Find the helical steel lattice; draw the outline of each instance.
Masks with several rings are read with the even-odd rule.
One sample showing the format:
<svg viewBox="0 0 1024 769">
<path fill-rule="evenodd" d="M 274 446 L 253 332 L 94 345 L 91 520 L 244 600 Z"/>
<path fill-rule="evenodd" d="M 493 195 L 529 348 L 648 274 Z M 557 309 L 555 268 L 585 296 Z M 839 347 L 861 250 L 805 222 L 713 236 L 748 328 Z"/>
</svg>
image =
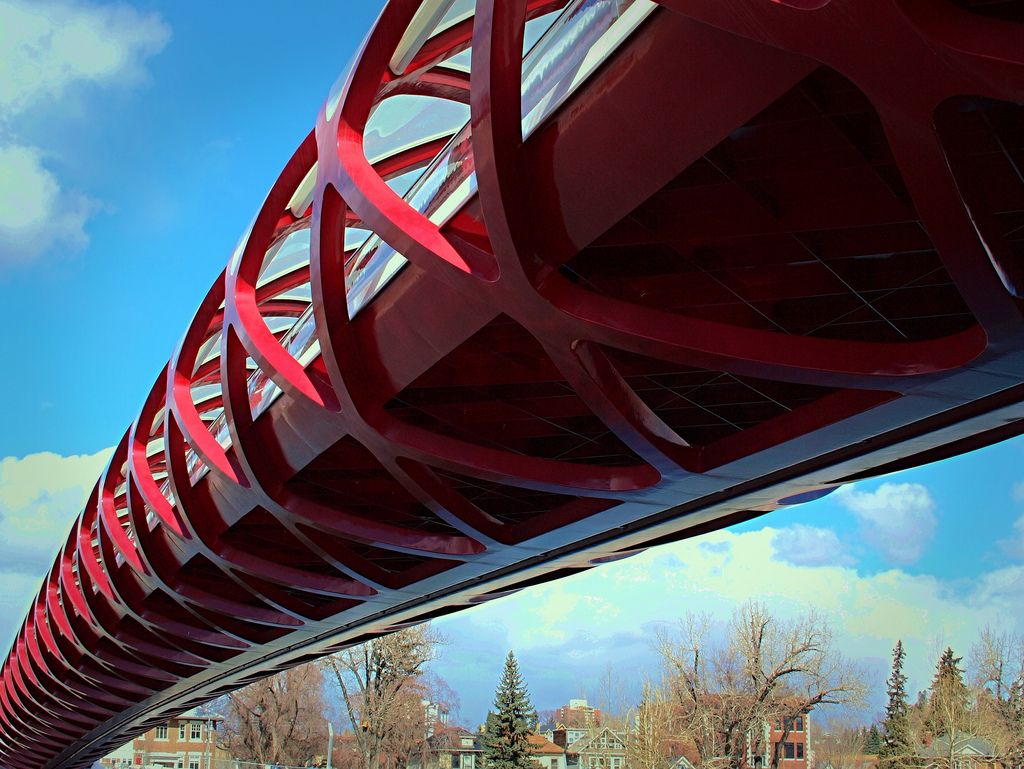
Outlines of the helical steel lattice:
<svg viewBox="0 0 1024 769">
<path fill-rule="evenodd" d="M 1024 385 L 1024 1 L 1003 0 L 477 0 L 391 0 L 274 187 L 98 481 L 19 631 L 0 677 L 0 764 L 6 769 L 84 766 L 131 736 L 246 682 L 366 638 L 667 542 L 821 495 L 841 483 L 959 453 L 1021 432 Z"/>
</svg>

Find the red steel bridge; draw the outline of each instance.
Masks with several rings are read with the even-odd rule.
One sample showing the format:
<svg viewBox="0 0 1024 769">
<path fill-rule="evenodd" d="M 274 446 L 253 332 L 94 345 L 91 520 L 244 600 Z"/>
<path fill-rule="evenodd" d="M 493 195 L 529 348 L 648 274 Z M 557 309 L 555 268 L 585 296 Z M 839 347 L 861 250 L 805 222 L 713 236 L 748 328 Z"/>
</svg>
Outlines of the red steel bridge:
<svg viewBox="0 0 1024 769">
<path fill-rule="evenodd" d="M 0 765 L 5 769 L 78 768 L 168 717 L 261 677 L 380 634 L 637 552 L 823 495 L 841 483 L 941 459 L 1024 431 L 1024 0 L 477 0 L 391 0 L 271 191 L 116 450 L 46 578 L 0 673 Z"/>
</svg>

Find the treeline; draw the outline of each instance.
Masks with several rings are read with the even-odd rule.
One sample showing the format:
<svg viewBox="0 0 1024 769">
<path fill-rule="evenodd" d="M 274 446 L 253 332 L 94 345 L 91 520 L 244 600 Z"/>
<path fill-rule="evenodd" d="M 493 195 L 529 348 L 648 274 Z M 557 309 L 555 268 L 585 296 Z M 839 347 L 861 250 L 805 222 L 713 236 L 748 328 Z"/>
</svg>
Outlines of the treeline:
<svg viewBox="0 0 1024 769">
<path fill-rule="evenodd" d="M 624 732 L 628 769 L 668 769 L 671 758 L 687 753 L 704 769 L 742 769 L 751 755 L 762 757 L 764 766 L 780 767 L 806 713 L 813 714 L 812 743 L 815 765 L 843 769 L 861 769 L 867 754 L 878 753 L 879 769 L 905 769 L 925 766 L 958 769 L 960 755 L 970 741 L 983 738 L 996 762 L 1007 768 L 1024 766 L 1024 638 L 983 630 L 965 661 L 949 648 L 938 658 L 932 684 L 911 702 L 906 689 L 906 654 L 901 641 L 894 648 L 885 718 L 866 727 L 829 719 L 830 709 L 845 714 L 864 710 L 871 687 L 867 674 L 836 651 L 830 625 L 814 610 L 792 620 L 775 616 L 760 603 L 750 602 L 737 609 L 723 630 L 707 616 L 688 615 L 674 630 L 658 632 L 655 642 L 661 661 L 660 677 L 643 683 L 639 699 L 626 697 L 622 675 L 608 671 L 599 684 L 603 722 Z M 333 765 L 342 769 L 403 769 L 411 763 L 426 765 L 438 713 L 423 706 L 425 701 L 456 712 L 458 696 L 440 679 L 427 673 L 427 663 L 436 658 L 444 640 L 427 624 L 390 634 L 252 684 L 227 698 L 226 746 L 237 759 L 302 767 L 323 758 L 327 742 L 326 714 L 340 704 L 339 721 L 346 724 L 335 743 Z M 490 763 L 505 769 L 527 766 L 521 761 L 522 735 L 538 726 L 516 663 L 510 653 L 493 711 L 488 717 L 482 737 Z M 510 747 L 495 742 L 496 735 L 515 733 L 518 743 Z"/>
<path fill-rule="evenodd" d="M 955 768 L 966 747 L 980 738 L 991 757 L 1007 768 L 1024 765 L 1024 637 L 984 628 L 970 652 L 965 669 L 962 658 L 948 646 L 939 657 L 929 690 L 919 692 L 915 702 L 910 703 L 906 689 L 907 678 L 903 671 L 907 655 L 900 640 L 894 648 L 891 674 L 887 683 L 888 702 L 879 745 L 880 769 L 900 769 L 921 764 L 926 756 L 933 765 Z"/>
</svg>

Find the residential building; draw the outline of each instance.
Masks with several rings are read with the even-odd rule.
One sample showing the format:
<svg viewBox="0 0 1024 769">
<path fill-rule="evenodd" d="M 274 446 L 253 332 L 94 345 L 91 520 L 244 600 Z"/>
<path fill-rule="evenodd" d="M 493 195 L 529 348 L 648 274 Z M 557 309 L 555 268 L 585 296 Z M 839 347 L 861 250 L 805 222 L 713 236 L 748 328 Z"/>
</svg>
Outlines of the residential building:
<svg viewBox="0 0 1024 769">
<path fill-rule="evenodd" d="M 950 740 L 947 736 L 935 737 L 926 744 L 918 745 L 916 764 L 924 769 L 995 769 L 1003 766 L 996 756 L 996 750 L 993 745 L 981 737 L 963 735 L 953 740 L 953 767 L 949 768 Z"/>
<path fill-rule="evenodd" d="M 224 719 L 221 715 L 196 709 L 192 709 L 162 724 L 156 726 L 126 745 L 102 759 L 101 764 L 115 769 L 129 765 L 155 769 L 215 769 L 221 760 L 228 758 L 228 754 L 217 746 L 217 730 Z"/>
<path fill-rule="evenodd" d="M 554 720 L 568 727 L 587 729 L 592 729 L 601 726 L 601 709 L 590 706 L 586 699 L 570 699 L 567 705 L 562 706 L 555 711 Z"/>
<path fill-rule="evenodd" d="M 539 734 L 530 734 L 528 737 L 530 754 L 534 761 L 544 769 L 567 769 L 567 757 L 565 748 L 555 744 L 545 737 Z"/>
<path fill-rule="evenodd" d="M 696 769 L 697 765 L 694 760 L 684 754 L 670 756 L 668 763 L 669 769 Z"/>
<path fill-rule="evenodd" d="M 548 740 L 572 753 L 571 749 L 573 745 L 581 739 L 589 734 L 591 730 L 584 727 L 569 727 L 560 722 L 553 721 L 541 726 L 538 732 Z"/>
<path fill-rule="evenodd" d="M 132 766 L 134 758 L 133 742 L 129 742 L 103 757 L 100 762 L 102 766 L 114 769 L 125 769 Z"/>
<path fill-rule="evenodd" d="M 748 763 L 751 767 L 770 766 L 775 746 L 779 744 L 780 766 L 786 769 L 809 769 L 812 760 L 811 739 L 811 717 L 809 712 L 794 716 L 777 719 L 772 723 L 765 726 L 766 739 L 761 742 L 763 750 L 748 756 Z"/>
<path fill-rule="evenodd" d="M 441 703 L 436 703 L 428 699 L 422 699 L 421 703 L 424 709 L 424 713 L 426 728 L 426 736 L 431 736 L 437 731 L 441 730 L 447 727 L 449 722 L 449 707 Z"/>
<path fill-rule="evenodd" d="M 420 749 L 410 756 L 407 769 L 482 769 L 483 746 L 480 734 L 470 732 L 460 727 L 437 728 L 425 741 Z"/>
<path fill-rule="evenodd" d="M 813 752 L 811 748 L 811 713 L 803 712 L 792 716 L 763 721 L 746 734 L 746 752 L 743 763 L 744 769 L 761 769 L 771 766 L 776 745 L 779 751 L 779 766 L 783 769 L 809 769 L 813 764 Z M 679 745 L 674 745 L 672 751 L 673 755 L 686 754 L 687 750 L 678 750 Z M 690 745 L 694 756 L 687 756 L 689 760 L 697 759 L 696 748 Z M 776 703 L 781 708 L 787 707 L 785 703 Z M 679 710 L 676 715 L 682 717 L 683 711 Z M 720 701 L 716 699 L 711 704 L 718 705 Z M 727 707 L 729 703 L 723 703 L 723 707 Z"/>
<path fill-rule="evenodd" d="M 594 730 L 589 734 L 576 742 L 570 747 L 570 752 L 578 756 L 578 763 L 579 769 L 623 769 L 626 765 L 626 732 L 612 730 L 609 726 Z"/>
<path fill-rule="evenodd" d="M 453 728 L 440 729 L 425 741 L 422 749 L 411 756 L 408 765 L 408 769 L 483 769 L 483 734 L 473 733 L 459 727 Z M 543 769 L 567 769 L 566 753 L 564 749 L 554 744 L 538 733 L 528 735 L 529 749 L 532 759 Z"/>
</svg>

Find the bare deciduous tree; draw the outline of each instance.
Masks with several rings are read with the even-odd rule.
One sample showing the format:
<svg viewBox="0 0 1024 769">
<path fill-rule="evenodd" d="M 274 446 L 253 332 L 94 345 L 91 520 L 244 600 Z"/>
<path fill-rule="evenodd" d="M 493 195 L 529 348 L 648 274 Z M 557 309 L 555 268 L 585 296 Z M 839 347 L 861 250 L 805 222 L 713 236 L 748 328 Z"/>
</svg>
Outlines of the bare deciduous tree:
<svg viewBox="0 0 1024 769">
<path fill-rule="evenodd" d="M 670 746 L 674 742 L 671 729 L 673 704 L 665 691 L 644 681 L 641 698 L 633 714 L 632 723 L 627 735 L 626 747 L 627 765 L 634 769 L 667 769 L 669 762 Z"/>
<path fill-rule="evenodd" d="M 324 717 L 323 674 L 315 664 L 307 664 L 265 678 L 230 694 L 228 698 L 228 717 L 225 727 L 225 737 L 232 754 L 239 759 L 265 764 L 305 765 L 312 757 L 326 753 L 327 733 Z"/>
<path fill-rule="evenodd" d="M 860 769 L 864 764 L 864 755 L 866 744 L 866 732 L 862 729 L 834 720 L 826 725 L 818 728 L 819 737 L 814 744 L 814 753 L 818 766 L 830 766 L 834 769 Z"/>
<path fill-rule="evenodd" d="M 321 664 L 338 687 L 345 713 L 351 725 L 358 750 L 363 758 L 364 769 L 393 769 L 404 766 L 410 753 L 424 740 L 427 731 L 426 716 L 422 703 L 430 691 L 423 677 L 425 665 L 436 656 L 441 639 L 428 625 L 420 625 L 390 634 L 344 650 L 321 660 Z"/>
<path fill-rule="evenodd" d="M 618 730 L 626 727 L 626 714 L 629 704 L 629 699 L 625 682 L 614 666 L 609 663 L 601 674 L 596 685 L 595 700 L 592 704 L 601 711 L 601 726 L 606 726 Z"/>
<path fill-rule="evenodd" d="M 658 646 L 677 707 L 681 733 L 695 742 L 703 767 L 741 767 L 748 750 L 762 748 L 765 726 L 779 721 L 783 729 L 782 739 L 776 742 L 770 759 L 773 767 L 779 766 L 780 752 L 794 718 L 826 704 L 859 705 L 865 696 L 864 678 L 833 648 L 830 628 L 821 616 L 812 611 L 791 623 L 772 616 L 762 604 L 750 601 L 734 612 L 726 642 L 715 644 L 710 638 L 710 619 L 690 616 L 683 624 L 681 637 L 660 633 Z"/>
<path fill-rule="evenodd" d="M 968 670 L 971 682 L 977 693 L 978 728 L 996 749 L 1000 759 L 1008 766 L 1017 766 L 1024 763 L 1024 636 L 996 632 L 986 626 L 969 654 Z"/>
</svg>

